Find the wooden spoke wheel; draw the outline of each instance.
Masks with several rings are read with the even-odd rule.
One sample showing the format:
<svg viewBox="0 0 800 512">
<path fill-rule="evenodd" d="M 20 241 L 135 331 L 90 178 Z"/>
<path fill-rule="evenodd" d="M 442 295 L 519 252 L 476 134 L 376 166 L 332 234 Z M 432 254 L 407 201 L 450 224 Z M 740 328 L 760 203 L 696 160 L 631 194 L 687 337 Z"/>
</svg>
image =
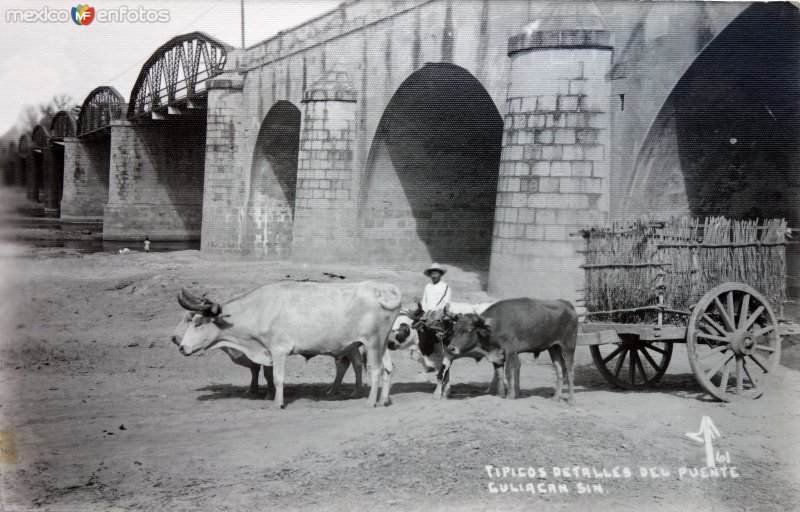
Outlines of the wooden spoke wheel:
<svg viewBox="0 0 800 512">
<path fill-rule="evenodd" d="M 594 362 L 601 373 L 608 382 L 620 388 L 632 390 L 641 389 L 652 386 L 658 382 L 665 373 L 670 361 L 672 352 L 672 343 L 643 341 L 634 335 L 620 335 L 622 342 L 613 344 L 597 345 L 592 345 L 590 349 Z"/>
<path fill-rule="evenodd" d="M 762 395 L 767 384 L 769 375 L 775 370 L 780 358 L 781 340 L 777 320 L 768 302 L 752 287 L 739 283 L 726 283 L 709 291 L 695 306 L 687 328 L 687 347 L 690 364 L 698 382 L 710 394 L 721 401 L 731 401 L 757 398 Z"/>
</svg>

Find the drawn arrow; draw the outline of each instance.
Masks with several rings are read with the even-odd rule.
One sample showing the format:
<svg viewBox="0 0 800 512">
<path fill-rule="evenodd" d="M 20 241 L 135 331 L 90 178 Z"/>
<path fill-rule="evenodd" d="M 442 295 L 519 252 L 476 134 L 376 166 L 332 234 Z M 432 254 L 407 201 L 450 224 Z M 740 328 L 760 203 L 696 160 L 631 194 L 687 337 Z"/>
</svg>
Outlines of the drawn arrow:
<svg viewBox="0 0 800 512">
<path fill-rule="evenodd" d="M 708 416 L 703 416 L 699 431 L 695 433 L 686 433 L 686 436 L 695 441 L 705 444 L 706 458 L 706 467 L 716 467 L 712 440 L 720 437 L 720 432 Z"/>
</svg>

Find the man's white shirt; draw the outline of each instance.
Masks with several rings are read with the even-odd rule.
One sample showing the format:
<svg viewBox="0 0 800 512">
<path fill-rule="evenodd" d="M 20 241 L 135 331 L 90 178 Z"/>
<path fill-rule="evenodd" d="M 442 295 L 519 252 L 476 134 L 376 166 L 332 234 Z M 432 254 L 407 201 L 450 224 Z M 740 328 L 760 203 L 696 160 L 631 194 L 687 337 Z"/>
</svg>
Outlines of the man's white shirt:
<svg viewBox="0 0 800 512">
<path fill-rule="evenodd" d="M 428 312 L 443 309 L 445 305 L 451 301 L 451 291 L 448 284 L 443 281 L 439 281 L 437 284 L 429 283 L 425 286 L 421 304 L 423 311 Z"/>
</svg>

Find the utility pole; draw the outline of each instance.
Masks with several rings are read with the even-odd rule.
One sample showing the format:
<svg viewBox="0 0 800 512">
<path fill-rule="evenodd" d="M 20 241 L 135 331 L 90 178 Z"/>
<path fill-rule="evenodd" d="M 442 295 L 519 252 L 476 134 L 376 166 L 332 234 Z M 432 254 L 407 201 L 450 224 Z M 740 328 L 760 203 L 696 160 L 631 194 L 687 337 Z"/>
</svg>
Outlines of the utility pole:
<svg viewBox="0 0 800 512">
<path fill-rule="evenodd" d="M 243 50 L 245 47 L 245 29 L 244 6 L 244 0 L 241 0 L 240 4 L 241 8 L 240 10 L 241 12 L 241 44 Z"/>
</svg>

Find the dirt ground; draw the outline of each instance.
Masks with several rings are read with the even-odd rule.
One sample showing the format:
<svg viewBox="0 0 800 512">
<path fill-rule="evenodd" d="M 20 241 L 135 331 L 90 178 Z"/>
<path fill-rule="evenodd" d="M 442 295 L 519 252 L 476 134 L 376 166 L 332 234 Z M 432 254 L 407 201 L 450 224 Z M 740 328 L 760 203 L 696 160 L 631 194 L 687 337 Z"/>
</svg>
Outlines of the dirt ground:
<svg viewBox="0 0 800 512">
<path fill-rule="evenodd" d="M 83 254 L 71 249 L 35 249 L 4 242 L 0 247 L 0 333 L 0 461 L 2 510 L 254 510 L 269 507 L 278 510 L 523 510 L 543 507 L 548 510 L 794 510 L 800 502 L 800 453 L 797 437 L 800 420 L 800 372 L 782 366 L 766 396 L 748 403 L 722 404 L 710 401 L 693 379 L 683 346 L 676 346 L 669 372 L 659 386 L 648 392 L 624 392 L 608 386 L 591 363 L 588 347 L 578 348 L 576 407 L 550 401 L 555 375 L 546 353 L 536 361 L 523 355 L 522 398 L 513 401 L 483 395 L 492 374 L 489 362 L 456 361 L 452 372 L 453 396 L 445 402 L 432 399 L 433 377 L 402 353 L 396 353 L 391 407 L 367 409 L 364 398 L 350 399 L 354 375 L 347 374 L 342 397 L 327 397 L 324 393 L 335 372 L 332 358 L 291 356 L 287 376 L 287 410 L 276 410 L 269 401 L 247 395 L 249 371 L 233 364 L 219 350 L 193 357 L 182 357 L 168 338 L 181 313 L 174 294 L 183 285 L 218 299 L 282 279 L 331 280 L 323 272 L 344 275 L 348 281 L 379 279 L 400 285 L 408 305 L 419 295 L 426 279 L 415 269 L 392 271 L 343 265 L 303 266 L 284 263 L 213 260 L 192 251 L 165 253 Z M 680 469 L 705 466 L 704 446 L 685 436 L 699 429 L 702 416 L 710 416 L 720 433 L 713 447 L 731 460 L 717 465 L 735 468 L 736 477 L 702 478 L 679 474 Z M 447 276 L 459 301 L 480 302 L 487 298 L 480 285 L 481 276 L 453 269 Z M 491 493 L 509 482 L 535 491 Z M 797 361 L 797 347 L 784 344 L 785 360 Z M 522 478 L 503 474 L 503 468 L 527 468 Z M 486 466 L 500 468 L 491 477 Z"/>
</svg>

